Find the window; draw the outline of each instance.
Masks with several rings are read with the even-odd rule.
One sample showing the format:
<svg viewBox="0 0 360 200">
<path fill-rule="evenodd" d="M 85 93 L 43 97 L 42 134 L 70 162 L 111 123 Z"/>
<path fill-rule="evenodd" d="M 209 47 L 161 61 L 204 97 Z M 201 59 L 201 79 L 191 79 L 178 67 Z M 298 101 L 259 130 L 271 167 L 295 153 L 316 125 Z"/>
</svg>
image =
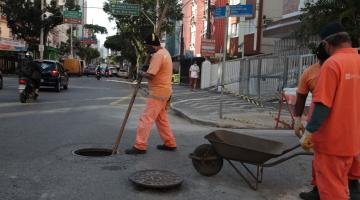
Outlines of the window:
<svg viewBox="0 0 360 200">
<path fill-rule="evenodd" d="M 239 23 L 235 23 L 237 24 L 232 24 L 231 27 L 231 36 L 234 37 L 238 36 L 239 27 Z"/>
</svg>

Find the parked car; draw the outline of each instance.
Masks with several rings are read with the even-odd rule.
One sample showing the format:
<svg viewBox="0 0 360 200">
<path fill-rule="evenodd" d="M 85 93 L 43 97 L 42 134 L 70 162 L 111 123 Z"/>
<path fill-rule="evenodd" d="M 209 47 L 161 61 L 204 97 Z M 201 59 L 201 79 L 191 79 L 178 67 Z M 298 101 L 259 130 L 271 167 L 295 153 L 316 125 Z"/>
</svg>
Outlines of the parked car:
<svg viewBox="0 0 360 200">
<path fill-rule="evenodd" d="M 3 87 L 3 78 L 1 70 L 0 71 L 0 89 L 4 88 Z"/>
<path fill-rule="evenodd" d="M 128 78 L 129 76 L 129 72 L 125 69 L 120 69 L 117 74 L 118 77 Z"/>
<path fill-rule="evenodd" d="M 58 62 L 53 60 L 45 60 L 39 61 L 41 60 L 35 60 L 40 66 L 42 70 L 42 75 L 41 79 L 40 86 L 53 87 L 58 92 L 60 92 L 62 87 L 64 90 L 68 89 L 69 79 L 69 77 L 67 71 L 69 70 L 65 70 L 63 66 Z"/>
<path fill-rule="evenodd" d="M 109 67 L 110 75 L 111 76 L 115 76 L 117 73 L 118 72 L 116 68 L 114 67 Z"/>
</svg>

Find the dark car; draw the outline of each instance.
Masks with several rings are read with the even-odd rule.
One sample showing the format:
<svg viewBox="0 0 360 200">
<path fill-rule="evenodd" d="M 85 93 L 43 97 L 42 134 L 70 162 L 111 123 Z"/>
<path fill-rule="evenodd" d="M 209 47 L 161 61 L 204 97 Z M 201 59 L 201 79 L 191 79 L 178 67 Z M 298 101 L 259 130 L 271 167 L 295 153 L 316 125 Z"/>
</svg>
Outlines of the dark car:
<svg viewBox="0 0 360 200">
<path fill-rule="evenodd" d="M 67 73 L 63 67 L 59 62 L 52 60 L 47 60 L 39 61 L 41 60 L 36 60 L 36 61 L 39 65 L 42 71 L 42 75 L 41 79 L 40 86 L 53 87 L 54 87 L 57 92 L 60 92 L 62 87 L 64 90 L 68 89 L 69 77 Z"/>
<path fill-rule="evenodd" d="M 3 78 L 1 70 L 0 71 L 0 89 L 4 88 L 3 87 Z"/>
</svg>

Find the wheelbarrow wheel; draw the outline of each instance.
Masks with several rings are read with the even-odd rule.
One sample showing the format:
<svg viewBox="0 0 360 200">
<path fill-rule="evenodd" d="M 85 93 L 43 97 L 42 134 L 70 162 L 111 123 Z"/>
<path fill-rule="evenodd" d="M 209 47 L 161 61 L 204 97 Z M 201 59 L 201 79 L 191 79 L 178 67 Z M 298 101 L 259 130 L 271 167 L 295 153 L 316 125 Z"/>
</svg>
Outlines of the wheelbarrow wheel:
<svg viewBox="0 0 360 200">
<path fill-rule="evenodd" d="M 222 169 L 223 163 L 223 159 L 217 154 L 215 150 L 211 144 L 202 144 L 196 148 L 192 155 L 192 162 L 194 167 L 197 171 L 199 173 L 202 175 L 207 176 L 211 176 L 215 175 Z"/>
</svg>

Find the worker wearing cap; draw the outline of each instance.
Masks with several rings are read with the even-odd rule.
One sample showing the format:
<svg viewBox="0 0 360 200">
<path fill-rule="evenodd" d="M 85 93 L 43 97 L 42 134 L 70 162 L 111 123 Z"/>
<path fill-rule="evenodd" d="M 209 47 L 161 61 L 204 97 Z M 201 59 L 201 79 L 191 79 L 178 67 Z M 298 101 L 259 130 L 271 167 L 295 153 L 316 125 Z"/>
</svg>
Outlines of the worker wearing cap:
<svg viewBox="0 0 360 200">
<path fill-rule="evenodd" d="M 324 43 L 320 43 L 315 52 L 316 55 L 319 62 L 309 66 L 304 71 L 300 78 L 297 91 L 297 95 L 296 99 L 294 117 L 295 115 L 294 131 L 297 136 L 301 138 L 305 128 L 302 122 L 302 116 L 305 106 L 307 97 L 309 92 L 313 92 L 317 83 L 320 72 L 321 66 L 329 56 L 324 47 Z M 307 200 L 314 199 L 314 200 L 319 199 L 318 189 L 317 189 L 314 169 L 312 166 L 312 179 L 311 184 L 314 185 L 313 189 L 308 192 L 302 192 L 299 194 L 300 198 Z M 307 119 L 309 122 L 313 108 L 314 104 L 311 104 L 309 113 Z"/>
<path fill-rule="evenodd" d="M 156 146 L 160 150 L 174 151 L 176 148 L 176 141 L 171 129 L 167 113 L 167 105 L 172 93 L 172 83 L 171 83 L 173 67 L 171 57 L 169 53 L 166 49 L 161 47 L 159 38 L 153 33 L 146 37 L 145 42 L 144 42 L 149 54 L 152 54 L 149 66 L 146 72 L 142 71 L 138 74 L 141 76 L 148 79 L 149 94 L 145 109 L 140 117 L 137 129 L 135 145 L 132 148 L 125 151 L 126 154 L 142 154 L 146 153 L 148 140 L 152 126 L 155 122 L 159 134 L 163 142 L 163 144 Z"/>
<path fill-rule="evenodd" d="M 294 128 L 295 134 L 299 137 L 301 137 L 305 128 L 302 123 L 301 117 L 303 113 L 307 97 L 309 92 L 313 92 L 317 83 L 320 73 L 321 66 L 330 55 L 325 51 L 325 43 L 320 43 L 317 48 L 315 52 L 319 62 L 312 65 L 305 69 L 300 79 L 297 91 L 297 95 L 295 107 L 295 121 Z M 301 192 L 299 195 L 301 199 L 308 200 L 316 200 L 320 199 L 316 182 L 316 178 L 314 168 L 312 164 L 312 179 L 311 184 L 314 186 L 312 190 L 308 192 Z M 349 190 L 351 194 L 350 196 L 355 196 L 357 189 L 358 181 L 349 179 Z M 313 110 L 314 104 L 312 103 L 310 107 L 310 111 L 307 117 L 307 121 L 309 121 Z"/>
<path fill-rule="evenodd" d="M 331 23 L 323 28 L 320 34 L 325 46 L 326 51 L 331 55 L 322 66 L 317 84 L 313 93 L 314 110 L 310 119 L 300 140 L 302 147 L 306 150 L 314 149 L 314 167 L 316 179 L 316 183 L 322 200 L 346 200 L 349 198 L 348 183 L 348 179 L 358 179 L 360 175 L 359 157 L 360 149 L 360 97 L 358 93 L 360 92 L 360 57 L 357 52 L 357 49 L 351 48 L 351 41 L 349 36 L 340 23 Z"/>
</svg>

